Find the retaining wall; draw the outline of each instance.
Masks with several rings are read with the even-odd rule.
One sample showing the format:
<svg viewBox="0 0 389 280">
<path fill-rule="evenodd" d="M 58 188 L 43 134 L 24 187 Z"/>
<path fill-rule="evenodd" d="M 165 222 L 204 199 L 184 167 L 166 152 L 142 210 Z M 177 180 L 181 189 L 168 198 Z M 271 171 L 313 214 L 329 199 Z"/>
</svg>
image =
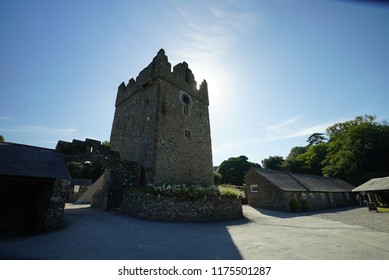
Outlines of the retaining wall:
<svg viewBox="0 0 389 280">
<path fill-rule="evenodd" d="M 123 196 L 121 208 L 121 212 L 130 215 L 146 219 L 168 221 L 197 222 L 202 222 L 220 220 L 241 218 L 243 217 L 242 206 L 240 198 L 231 198 L 225 197 L 209 198 L 205 197 L 194 201 L 186 201 L 173 197 L 165 197 L 144 193 L 128 193 Z"/>
</svg>

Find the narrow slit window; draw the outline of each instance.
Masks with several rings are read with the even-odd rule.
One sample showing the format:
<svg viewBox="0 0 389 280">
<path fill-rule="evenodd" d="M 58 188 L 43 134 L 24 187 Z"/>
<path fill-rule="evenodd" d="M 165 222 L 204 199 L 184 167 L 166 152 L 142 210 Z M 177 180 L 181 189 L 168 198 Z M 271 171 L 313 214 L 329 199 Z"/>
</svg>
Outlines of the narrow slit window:
<svg viewBox="0 0 389 280">
<path fill-rule="evenodd" d="M 147 107 L 149 103 L 149 101 L 147 97 L 145 99 L 144 97 L 143 103 L 143 107 Z"/>
</svg>

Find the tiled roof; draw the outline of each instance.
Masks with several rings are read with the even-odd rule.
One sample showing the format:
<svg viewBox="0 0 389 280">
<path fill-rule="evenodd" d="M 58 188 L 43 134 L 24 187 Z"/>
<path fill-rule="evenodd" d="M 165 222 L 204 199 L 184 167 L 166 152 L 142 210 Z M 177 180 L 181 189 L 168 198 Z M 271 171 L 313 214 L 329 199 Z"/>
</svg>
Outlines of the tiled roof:
<svg viewBox="0 0 389 280">
<path fill-rule="evenodd" d="M 13 176 L 38 177 L 43 178 L 71 179 L 67 168 L 64 162 L 62 155 L 54 150 L 50 149 L 12 143 L 2 142 L 0 145 L 0 176 L 8 175 Z"/>
<path fill-rule="evenodd" d="M 376 191 L 389 190 L 389 177 L 384 177 L 382 178 L 378 178 L 372 179 L 368 181 L 354 189 L 353 190 L 354 192 L 367 191 Z"/>
<path fill-rule="evenodd" d="M 340 179 L 336 178 L 322 177 L 313 175 L 292 173 L 281 171 L 266 169 L 259 168 L 254 170 L 281 189 L 287 191 L 317 192 L 350 192 L 353 190 L 354 186 Z"/>
</svg>

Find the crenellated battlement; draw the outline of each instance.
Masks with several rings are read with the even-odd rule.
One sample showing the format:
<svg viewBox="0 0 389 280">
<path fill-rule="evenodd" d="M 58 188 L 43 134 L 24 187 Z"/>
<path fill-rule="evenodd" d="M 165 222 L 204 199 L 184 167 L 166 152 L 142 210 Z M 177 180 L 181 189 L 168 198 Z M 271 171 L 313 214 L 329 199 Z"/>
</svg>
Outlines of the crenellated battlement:
<svg viewBox="0 0 389 280">
<path fill-rule="evenodd" d="M 193 74 L 187 63 L 185 61 L 174 66 L 171 72 L 171 65 L 169 62 L 164 50 L 160 48 L 160 50 L 149 65 L 141 71 L 135 80 L 131 77 L 127 85 L 123 82 L 119 85 L 115 107 L 117 106 L 140 90 L 142 90 L 148 86 L 151 85 L 153 80 L 160 78 L 165 80 L 188 92 L 191 96 L 208 105 L 209 105 L 207 85 L 205 79 L 201 84 L 199 89 L 197 89 L 197 83 Z"/>
</svg>

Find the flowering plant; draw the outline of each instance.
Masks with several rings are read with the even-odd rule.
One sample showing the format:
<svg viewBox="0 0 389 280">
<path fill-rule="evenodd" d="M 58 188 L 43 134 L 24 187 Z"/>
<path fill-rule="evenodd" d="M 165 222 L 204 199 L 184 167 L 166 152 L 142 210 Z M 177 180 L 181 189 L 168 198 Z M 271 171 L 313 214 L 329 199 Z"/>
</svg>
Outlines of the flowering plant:
<svg viewBox="0 0 389 280">
<path fill-rule="evenodd" d="M 166 197 L 176 197 L 182 199 L 194 200 L 199 199 L 205 197 L 213 198 L 218 197 L 235 197 L 237 198 L 245 195 L 239 190 L 231 186 L 224 185 L 222 186 L 210 186 L 192 185 L 188 186 L 184 184 L 164 184 L 159 186 L 149 185 L 145 190 L 145 192 Z"/>
</svg>

